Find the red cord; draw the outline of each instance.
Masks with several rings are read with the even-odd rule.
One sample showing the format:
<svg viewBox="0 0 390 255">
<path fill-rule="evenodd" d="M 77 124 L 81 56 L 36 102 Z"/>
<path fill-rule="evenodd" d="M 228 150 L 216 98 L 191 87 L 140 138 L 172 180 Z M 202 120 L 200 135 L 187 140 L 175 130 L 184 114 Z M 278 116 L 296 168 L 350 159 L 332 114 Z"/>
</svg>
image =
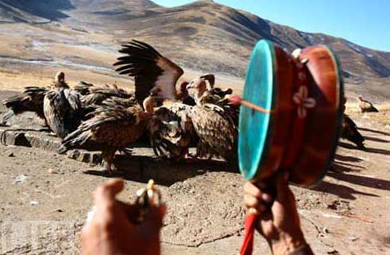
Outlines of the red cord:
<svg viewBox="0 0 390 255">
<path fill-rule="evenodd" d="M 240 255 L 251 255 L 253 251 L 254 236 L 255 230 L 255 225 L 258 219 L 258 215 L 252 214 L 254 213 L 249 213 L 245 218 L 244 224 L 245 228 L 245 233 L 243 243 L 240 250 Z"/>
</svg>

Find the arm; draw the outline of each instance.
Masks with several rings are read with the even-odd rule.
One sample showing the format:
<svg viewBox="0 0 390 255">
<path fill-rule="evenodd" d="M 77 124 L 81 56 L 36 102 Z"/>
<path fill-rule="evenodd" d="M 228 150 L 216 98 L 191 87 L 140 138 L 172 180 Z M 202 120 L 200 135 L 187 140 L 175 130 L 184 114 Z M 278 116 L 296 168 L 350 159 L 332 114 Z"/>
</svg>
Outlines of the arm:
<svg viewBox="0 0 390 255">
<path fill-rule="evenodd" d="M 304 235 L 301 229 L 299 218 L 294 195 L 288 186 L 288 173 L 285 172 L 277 176 L 276 183 L 276 189 L 275 200 L 270 194 L 265 191 L 265 183 L 259 183 L 256 185 L 250 182 L 247 182 L 244 187 L 245 194 L 244 201 L 247 208 L 255 208 L 259 213 L 259 221 L 257 225 L 257 229 L 263 237 L 267 240 L 274 255 L 313 255 L 313 253 L 305 240 Z"/>
</svg>

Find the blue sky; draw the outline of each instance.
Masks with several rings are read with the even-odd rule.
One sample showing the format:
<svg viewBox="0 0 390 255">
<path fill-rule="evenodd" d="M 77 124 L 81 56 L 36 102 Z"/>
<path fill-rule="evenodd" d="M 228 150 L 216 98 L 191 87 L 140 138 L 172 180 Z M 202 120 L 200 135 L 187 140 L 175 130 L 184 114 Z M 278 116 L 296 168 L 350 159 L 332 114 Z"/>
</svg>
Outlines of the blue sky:
<svg viewBox="0 0 390 255">
<path fill-rule="evenodd" d="M 216 0 L 216 2 L 251 12 L 263 18 L 283 25 L 287 25 L 302 31 L 309 32 L 319 32 L 339 37 L 344 38 L 357 44 L 379 50 L 390 51 L 390 0 Z M 160 5 L 169 7 L 188 3 L 193 1 L 183 0 L 154 0 L 154 2 Z"/>
</svg>

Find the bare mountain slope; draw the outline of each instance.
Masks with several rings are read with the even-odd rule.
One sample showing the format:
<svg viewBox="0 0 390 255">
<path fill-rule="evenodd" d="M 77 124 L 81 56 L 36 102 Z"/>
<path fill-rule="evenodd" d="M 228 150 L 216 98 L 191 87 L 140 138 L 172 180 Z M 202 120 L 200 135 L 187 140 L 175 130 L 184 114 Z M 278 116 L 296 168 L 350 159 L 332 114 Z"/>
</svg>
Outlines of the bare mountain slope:
<svg viewBox="0 0 390 255">
<path fill-rule="evenodd" d="M 328 44 L 340 57 L 346 80 L 359 94 L 367 90 L 378 95 L 389 95 L 388 86 L 390 82 L 390 53 L 378 51 L 363 47 L 343 39 L 321 34 L 306 33 L 287 26 L 283 26 L 263 19 L 255 15 L 210 1 L 198 1 L 185 5 L 172 8 L 165 8 L 147 0 L 0 0 L 0 20 L 6 21 L 29 22 L 56 20 L 56 22 L 43 26 L 33 23 L 30 28 L 12 32 L 26 40 L 25 48 L 33 50 L 28 52 L 30 57 L 45 55 L 61 64 L 57 57 L 64 59 L 69 63 L 78 64 L 92 63 L 101 67 L 110 68 L 120 44 L 134 38 L 145 41 L 155 46 L 166 55 L 185 67 L 202 72 L 215 72 L 243 78 L 253 45 L 260 39 L 264 38 L 272 41 L 291 51 L 295 49 L 317 44 Z M 82 55 L 87 47 L 93 47 L 94 54 Z M 11 51 L 5 49 L 0 51 L 0 55 L 9 56 Z M 13 31 L 13 28 L 3 26 L 2 31 Z M 63 50 L 62 53 L 51 52 L 55 44 L 55 50 Z M 23 57 L 25 52 L 17 57 Z M 27 34 L 23 31 L 32 31 Z M 72 46 L 72 50 L 67 51 Z"/>
<path fill-rule="evenodd" d="M 316 44 L 328 44 L 340 56 L 345 72 L 346 77 L 357 77 L 361 76 L 376 77 L 390 77 L 390 53 L 377 51 L 360 46 L 346 40 L 322 34 L 315 34 L 302 32 L 289 27 L 276 24 L 244 11 L 238 10 L 209 1 L 199 1 L 189 4 L 172 8 L 164 8 L 151 5 L 148 0 L 147 8 L 139 9 L 146 4 L 140 4 L 140 0 L 135 1 L 127 1 L 128 5 L 120 4 L 120 11 L 92 12 L 82 9 L 78 14 L 87 12 L 90 16 L 91 24 L 113 34 L 121 41 L 136 37 L 145 39 L 154 44 L 160 44 L 163 48 L 181 59 L 183 63 L 193 68 L 200 68 L 220 70 L 240 76 L 244 74 L 248 57 L 253 46 L 258 40 L 263 38 L 268 39 L 290 50 L 300 47 L 305 47 Z M 77 14 L 73 18 L 77 19 Z"/>
</svg>

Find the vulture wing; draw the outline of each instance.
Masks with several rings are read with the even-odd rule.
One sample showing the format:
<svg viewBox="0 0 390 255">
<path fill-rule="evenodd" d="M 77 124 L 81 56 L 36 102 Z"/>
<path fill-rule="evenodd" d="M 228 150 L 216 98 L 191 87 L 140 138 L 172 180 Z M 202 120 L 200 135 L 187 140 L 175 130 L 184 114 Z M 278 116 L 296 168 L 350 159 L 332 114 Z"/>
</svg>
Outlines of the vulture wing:
<svg viewBox="0 0 390 255">
<path fill-rule="evenodd" d="M 230 113 L 220 106 L 215 104 L 205 104 L 201 106 L 194 106 L 192 110 L 192 120 L 195 130 L 198 135 L 200 140 L 199 142 L 201 148 L 208 148 L 205 153 L 211 153 L 226 159 L 231 159 L 235 158 L 237 142 L 238 130 L 235 121 L 231 118 Z"/>
<path fill-rule="evenodd" d="M 44 97 L 48 90 L 47 88 L 43 87 L 30 87 L 26 87 L 24 91 L 23 91 L 21 95 L 11 97 L 3 101 L 3 104 L 11 110 L 2 117 L 1 123 L 5 124 L 10 117 L 29 111 L 34 112 L 41 118 L 44 119 L 43 107 L 43 103 Z"/>
<path fill-rule="evenodd" d="M 119 52 L 127 55 L 119 58 L 117 62 L 113 66 L 120 66 L 115 70 L 121 74 L 126 74 L 135 78 L 135 87 L 136 89 L 135 96 L 139 103 L 152 93 L 157 98 L 170 99 L 174 99 L 176 95 L 175 88 L 176 82 L 183 75 L 183 70 L 177 65 L 163 56 L 151 46 L 143 42 L 134 40 L 129 43 L 122 46 L 123 47 Z"/>
<path fill-rule="evenodd" d="M 66 137 L 62 142 L 62 144 L 58 150 L 59 153 L 63 153 L 69 149 L 77 148 L 91 150 L 104 150 L 110 148 L 115 148 L 117 149 L 124 148 L 131 143 L 138 139 L 144 132 L 145 128 L 138 124 L 138 115 L 143 111 L 138 105 L 130 108 L 126 108 L 121 106 L 104 106 L 97 109 L 96 110 L 93 118 L 83 122 L 77 129 Z"/>
</svg>

